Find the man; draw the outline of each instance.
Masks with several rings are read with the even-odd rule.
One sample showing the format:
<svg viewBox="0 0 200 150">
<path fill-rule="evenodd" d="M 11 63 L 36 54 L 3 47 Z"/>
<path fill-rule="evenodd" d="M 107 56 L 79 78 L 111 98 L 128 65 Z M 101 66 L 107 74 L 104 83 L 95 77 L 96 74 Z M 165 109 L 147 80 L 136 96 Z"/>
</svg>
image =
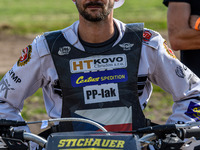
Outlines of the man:
<svg viewBox="0 0 200 150">
<path fill-rule="evenodd" d="M 127 25 L 118 20 L 113 18 L 113 9 L 121 6 L 125 2 L 121 0 L 72 0 L 76 5 L 79 12 L 79 20 L 70 26 L 59 31 L 50 32 L 36 38 L 31 45 L 27 47 L 22 51 L 22 55 L 12 69 L 6 73 L 0 84 L 0 114 L 1 118 L 19 120 L 23 120 L 20 113 L 23 107 L 23 103 L 26 98 L 34 93 L 40 86 L 43 90 L 45 104 L 48 114 L 51 118 L 70 117 L 78 117 L 91 119 L 101 124 L 109 131 L 126 131 L 149 125 L 145 119 L 141 109 L 144 109 L 149 99 L 152 92 L 152 87 L 151 82 L 158 85 L 165 90 L 172 94 L 174 100 L 173 113 L 169 118 L 167 123 L 176 123 L 180 121 L 184 122 L 199 121 L 198 111 L 200 104 L 199 100 L 200 92 L 200 80 L 186 67 L 177 59 L 170 48 L 169 49 L 166 42 L 157 32 L 147 29 L 143 29 L 143 24 L 131 24 Z M 57 127 L 57 131 L 76 130 L 98 130 L 95 127 L 79 123 L 72 123 L 64 124 L 60 123 Z"/>
<path fill-rule="evenodd" d="M 189 68 L 199 77 L 200 77 L 200 70 L 199 66 L 200 62 L 199 56 L 200 58 L 200 39 L 199 41 L 200 35 L 200 25 L 199 27 L 200 21 L 200 1 L 198 0 L 164 0 L 163 2 L 167 7 L 168 5 L 168 14 L 167 18 L 168 22 L 168 31 L 169 39 L 171 46 L 173 50 L 182 50 L 180 51 L 181 57 L 181 62 L 183 63 Z M 195 23 L 196 25 L 196 30 L 195 27 Z"/>
</svg>

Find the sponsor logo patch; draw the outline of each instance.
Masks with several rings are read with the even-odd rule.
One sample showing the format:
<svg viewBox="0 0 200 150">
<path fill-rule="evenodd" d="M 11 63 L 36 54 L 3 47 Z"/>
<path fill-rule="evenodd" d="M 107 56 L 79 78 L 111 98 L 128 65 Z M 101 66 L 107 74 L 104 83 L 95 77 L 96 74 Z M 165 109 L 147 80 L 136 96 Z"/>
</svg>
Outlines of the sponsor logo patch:
<svg viewBox="0 0 200 150">
<path fill-rule="evenodd" d="M 7 79 L 3 78 L 0 82 L 0 93 L 4 92 L 5 94 L 4 93 L 4 98 L 7 98 L 8 92 L 8 91 L 12 90 L 16 90 L 15 89 L 10 87 L 10 84 L 9 84 Z"/>
<path fill-rule="evenodd" d="M 172 49 L 169 48 L 166 41 L 164 41 L 163 44 L 167 52 L 171 57 L 176 58 L 176 57 Z"/>
<path fill-rule="evenodd" d="M 191 102 L 190 103 L 186 112 L 185 113 L 186 115 L 192 118 L 196 121 L 200 121 L 200 105 L 196 104 L 198 103 Z"/>
<path fill-rule="evenodd" d="M 71 50 L 72 49 L 68 46 L 64 46 L 64 47 L 59 48 L 58 55 L 62 55 L 60 56 L 64 55 L 68 55 Z"/>
<path fill-rule="evenodd" d="M 146 31 L 143 32 L 143 41 L 147 41 L 146 42 L 150 41 L 152 34 L 151 32 L 150 34 L 150 32 L 146 30 Z"/>
<path fill-rule="evenodd" d="M 12 80 L 16 83 L 21 83 L 21 78 L 17 76 L 13 70 L 12 68 L 10 71 L 9 69 L 9 74 Z"/>
<path fill-rule="evenodd" d="M 91 86 L 83 87 L 84 96 L 85 104 L 100 103 L 104 102 L 117 101 L 119 100 L 119 96 L 118 85 L 116 83 L 112 83 L 110 84 L 95 85 Z"/>
<path fill-rule="evenodd" d="M 99 84 L 114 83 L 124 82 L 128 80 L 128 78 L 127 71 L 124 69 L 114 69 L 116 70 L 102 71 L 86 73 L 73 74 L 71 77 L 71 82 L 73 87 L 81 87 L 91 85 Z"/>
<path fill-rule="evenodd" d="M 177 76 L 181 78 L 184 78 L 185 77 L 185 73 L 183 68 L 180 66 L 178 66 L 175 70 Z"/>
<path fill-rule="evenodd" d="M 127 66 L 127 59 L 125 54 L 119 54 L 115 55 L 105 55 L 89 57 L 85 58 L 75 59 L 70 60 L 70 69 L 71 73 L 75 73 L 86 72 L 93 71 L 104 70 L 109 68 L 110 70 L 113 69 L 122 68 L 126 68 Z"/>
<path fill-rule="evenodd" d="M 23 66 L 28 63 L 31 58 L 32 47 L 33 46 L 29 45 L 24 49 L 22 50 L 22 54 L 19 59 L 17 63 L 17 66 Z"/>
<path fill-rule="evenodd" d="M 134 45 L 135 44 L 127 43 L 122 43 L 124 44 L 119 44 L 119 46 L 123 48 L 124 52 L 125 51 L 131 50 L 131 49 Z"/>
</svg>

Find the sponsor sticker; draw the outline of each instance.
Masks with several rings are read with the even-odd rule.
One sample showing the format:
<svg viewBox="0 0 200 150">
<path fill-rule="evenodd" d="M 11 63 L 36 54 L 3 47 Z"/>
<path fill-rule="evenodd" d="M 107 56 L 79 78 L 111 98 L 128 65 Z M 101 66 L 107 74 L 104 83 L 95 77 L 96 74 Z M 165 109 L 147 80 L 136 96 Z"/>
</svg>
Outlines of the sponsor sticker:
<svg viewBox="0 0 200 150">
<path fill-rule="evenodd" d="M 110 83 L 112 84 L 108 84 L 96 85 L 83 87 L 84 96 L 85 104 L 100 103 L 104 102 L 117 101 L 119 100 L 119 96 L 118 85 L 115 83 Z"/>
<path fill-rule="evenodd" d="M 192 118 L 196 121 L 200 121 L 200 105 L 196 103 L 192 102 L 191 101 L 186 112 L 185 113 L 186 115 Z"/>
<path fill-rule="evenodd" d="M 58 148 L 67 149 L 72 147 L 77 150 L 79 149 L 92 150 L 115 150 L 124 149 L 124 146 L 126 141 L 124 140 L 112 139 L 108 139 L 104 138 L 104 139 L 100 137 L 96 138 L 86 137 L 82 137 L 80 138 L 64 139 L 60 139 L 58 144 L 57 146 Z"/>
<path fill-rule="evenodd" d="M 74 59 L 70 60 L 70 69 L 71 73 L 75 73 L 86 72 L 93 71 L 104 70 L 109 69 L 109 70 L 113 69 L 122 68 L 126 68 L 127 66 L 127 59 L 125 54 L 119 54 L 115 55 L 107 55 L 95 56 L 84 58 Z"/>
<path fill-rule="evenodd" d="M 73 87 L 81 87 L 85 86 L 101 84 L 114 83 L 124 82 L 128 80 L 128 78 L 127 71 L 124 69 L 114 69 L 116 70 L 101 71 L 95 72 L 83 73 L 73 74 L 71 77 L 71 83 Z"/>
<path fill-rule="evenodd" d="M 28 63 L 31 57 L 32 47 L 33 46 L 29 45 L 24 49 L 22 50 L 22 54 L 19 59 L 17 63 L 17 66 L 22 66 Z"/>
<path fill-rule="evenodd" d="M 41 129 L 46 129 L 44 128 L 48 127 L 48 120 L 42 120 L 42 122 Z"/>
<path fill-rule="evenodd" d="M 169 48 L 166 41 L 164 41 L 163 44 L 167 52 L 171 57 L 176 58 L 176 57 L 172 49 Z"/>
</svg>

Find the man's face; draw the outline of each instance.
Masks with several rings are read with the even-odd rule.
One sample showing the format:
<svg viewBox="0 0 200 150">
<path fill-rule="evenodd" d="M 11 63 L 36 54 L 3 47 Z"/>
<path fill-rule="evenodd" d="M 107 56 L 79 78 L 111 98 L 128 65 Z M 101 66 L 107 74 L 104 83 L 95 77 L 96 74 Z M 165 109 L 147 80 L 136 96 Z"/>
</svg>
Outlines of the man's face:
<svg viewBox="0 0 200 150">
<path fill-rule="evenodd" d="M 96 22 L 103 20 L 109 15 L 113 8 L 114 4 L 114 0 L 76 0 L 76 5 L 78 10 L 82 17 L 89 21 Z"/>
</svg>

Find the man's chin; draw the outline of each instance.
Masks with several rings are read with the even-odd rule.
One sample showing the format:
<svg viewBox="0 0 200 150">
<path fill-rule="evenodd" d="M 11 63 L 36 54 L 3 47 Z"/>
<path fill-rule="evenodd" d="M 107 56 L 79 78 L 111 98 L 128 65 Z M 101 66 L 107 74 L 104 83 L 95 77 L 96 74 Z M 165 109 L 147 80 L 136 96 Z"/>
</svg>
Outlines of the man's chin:
<svg viewBox="0 0 200 150">
<path fill-rule="evenodd" d="M 103 20 L 102 18 L 84 18 L 87 20 L 91 22 L 99 22 Z"/>
<path fill-rule="evenodd" d="M 86 20 L 93 22 L 96 22 L 104 20 L 103 19 L 103 17 L 99 15 L 93 15 L 95 14 L 91 15 L 88 14 L 83 16 Z"/>
</svg>

